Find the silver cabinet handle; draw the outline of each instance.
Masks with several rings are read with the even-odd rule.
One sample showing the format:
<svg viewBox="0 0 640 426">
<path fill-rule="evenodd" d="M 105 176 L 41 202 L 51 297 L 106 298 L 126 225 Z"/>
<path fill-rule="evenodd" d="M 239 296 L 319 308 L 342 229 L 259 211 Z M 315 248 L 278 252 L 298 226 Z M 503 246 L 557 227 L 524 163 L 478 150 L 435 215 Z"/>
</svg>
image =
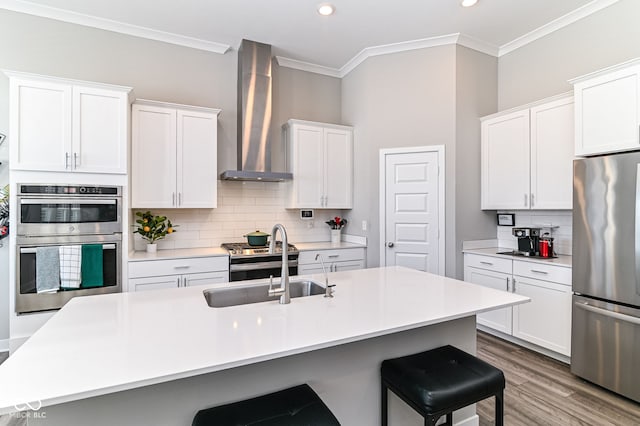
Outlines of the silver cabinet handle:
<svg viewBox="0 0 640 426">
<path fill-rule="evenodd" d="M 334 264 L 334 272 L 337 272 L 338 270 L 338 265 L 336 264 Z"/>
<path fill-rule="evenodd" d="M 78 156 L 76 152 L 75 151 L 73 155 L 74 159 L 74 167 L 73 165 L 74 170 L 77 169 L 77 158 Z"/>
<path fill-rule="evenodd" d="M 172 206 L 175 206 L 176 204 L 176 195 L 174 191 L 172 194 Z"/>
<path fill-rule="evenodd" d="M 506 279 L 506 291 L 509 292 L 509 289 L 510 279 L 508 276 Z"/>
<path fill-rule="evenodd" d="M 69 168 L 69 158 L 70 154 L 67 152 L 65 152 L 65 170 Z"/>
<path fill-rule="evenodd" d="M 179 277 L 177 277 L 177 287 L 181 287 L 181 278 Z"/>
<path fill-rule="evenodd" d="M 512 293 L 515 293 L 516 291 L 516 280 L 514 277 L 512 280 L 512 290 L 511 288 Z"/>
<path fill-rule="evenodd" d="M 394 247 L 394 243 L 392 242 L 390 242 L 386 245 L 390 248 Z"/>
<path fill-rule="evenodd" d="M 544 271 L 531 269 L 531 272 L 535 273 L 540 274 L 548 275 L 548 272 Z"/>
<path fill-rule="evenodd" d="M 329 258 L 337 258 L 340 256 L 336 254 L 337 255 L 332 255 L 326 256 Z"/>
<path fill-rule="evenodd" d="M 321 196 L 320 205 L 323 206 L 324 206 L 324 196 Z"/>
<path fill-rule="evenodd" d="M 528 207 L 528 196 L 525 192 L 524 197 L 524 207 Z"/>
<path fill-rule="evenodd" d="M 534 199 L 534 195 L 533 192 L 530 196 L 530 203 L 531 207 L 534 207 L 534 203 L 535 204 L 534 202 L 535 198 Z"/>
<path fill-rule="evenodd" d="M 188 285 L 188 279 L 189 278 L 185 277 L 183 279 L 183 287 L 187 287 Z"/>
<path fill-rule="evenodd" d="M 574 302 L 574 305 L 579 308 L 598 314 L 612 318 L 622 321 L 635 324 L 640 326 L 640 319 L 629 315 L 624 314 L 593 306 L 592 306 L 585 302 Z"/>
<path fill-rule="evenodd" d="M 484 261 L 480 261 L 480 263 L 484 265 L 492 266 L 495 265 L 491 262 Z"/>
<path fill-rule="evenodd" d="M 191 267 L 188 265 L 180 265 L 178 266 L 174 266 L 174 269 L 187 269 Z"/>
<path fill-rule="evenodd" d="M 182 198 L 181 193 L 178 193 L 178 206 L 182 205 Z"/>
</svg>

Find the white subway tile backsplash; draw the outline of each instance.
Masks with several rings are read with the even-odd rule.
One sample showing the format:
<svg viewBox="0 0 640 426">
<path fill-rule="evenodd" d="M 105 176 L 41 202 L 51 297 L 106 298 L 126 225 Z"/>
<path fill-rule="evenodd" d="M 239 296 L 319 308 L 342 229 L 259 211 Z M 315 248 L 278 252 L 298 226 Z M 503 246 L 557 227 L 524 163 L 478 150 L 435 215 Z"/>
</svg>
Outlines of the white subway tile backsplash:
<svg viewBox="0 0 640 426">
<path fill-rule="evenodd" d="M 538 227 L 543 228 L 542 232 L 549 232 L 554 239 L 554 250 L 559 254 L 572 255 L 572 212 L 564 210 L 552 211 L 544 211 L 510 211 L 504 213 L 515 213 L 515 227 Z M 517 248 L 517 240 L 512 234 L 512 227 L 497 226 L 497 237 L 499 246 L 513 249 Z"/>
<path fill-rule="evenodd" d="M 282 223 L 286 228 L 290 242 L 330 241 L 329 227 L 324 222 L 336 216 L 349 216 L 349 211 L 333 210 L 315 210 L 315 217 L 310 228 L 308 220 L 301 220 L 299 209 L 285 209 L 288 193 L 287 185 L 273 182 L 234 182 L 218 181 L 218 207 L 214 209 L 150 209 L 153 214 L 167 216 L 177 228 L 175 233 L 158 242 L 159 249 L 202 247 L 216 247 L 225 242 L 238 242 L 245 241 L 244 234 L 257 230 L 269 232 L 275 223 Z M 134 237 L 134 246 L 136 250 L 145 250 L 145 243 L 137 233 Z"/>
</svg>

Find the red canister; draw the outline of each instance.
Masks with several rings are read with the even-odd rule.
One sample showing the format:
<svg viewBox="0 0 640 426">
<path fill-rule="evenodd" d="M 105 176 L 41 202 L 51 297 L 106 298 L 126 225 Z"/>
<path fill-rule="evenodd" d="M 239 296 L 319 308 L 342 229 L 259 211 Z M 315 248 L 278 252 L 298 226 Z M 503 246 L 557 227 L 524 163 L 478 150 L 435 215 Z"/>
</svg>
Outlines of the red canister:
<svg viewBox="0 0 640 426">
<path fill-rule="evenodd" d="M 550 241 L 546 239 L 541 239 L 539 242 L 539 252 L 541 257 L 547 258 L 551 256 Z"/>
</svg>

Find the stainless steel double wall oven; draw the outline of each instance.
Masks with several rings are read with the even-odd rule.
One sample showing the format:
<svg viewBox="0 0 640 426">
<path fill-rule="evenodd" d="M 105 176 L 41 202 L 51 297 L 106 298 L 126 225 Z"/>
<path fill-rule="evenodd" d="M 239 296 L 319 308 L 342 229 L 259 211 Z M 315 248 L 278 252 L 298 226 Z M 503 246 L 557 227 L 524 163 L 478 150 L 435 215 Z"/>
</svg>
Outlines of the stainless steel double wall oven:
<svg viewBox="0 0 640 426">
<path fill-rule="evenodd" d="M 16 290 L 15 311 L 20 314 L 61 308 L 67 301 L 76 296 L 121 292 L 122 258 L 122 186 L 47 185 L 39 184 L 19 184 L 17 195 L 16 254 Z M 37 273 L 37 252 L 40 247 L 82 246 L 88 244 L 102 246 L 101 285 L 96 287 L 85 288 L 81 285 L 77 288 L 68 289 L 61 287 L 53 291 L 45 292 L 38 292 Z"/>
</svg>

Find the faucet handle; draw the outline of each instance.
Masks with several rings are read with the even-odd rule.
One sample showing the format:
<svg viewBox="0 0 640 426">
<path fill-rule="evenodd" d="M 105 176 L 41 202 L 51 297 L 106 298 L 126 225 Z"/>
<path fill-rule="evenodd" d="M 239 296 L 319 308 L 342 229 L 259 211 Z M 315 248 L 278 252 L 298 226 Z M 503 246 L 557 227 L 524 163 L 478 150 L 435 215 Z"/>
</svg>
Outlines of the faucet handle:
<svg viewBox="0 0 640 426">
<path fill-rule="evenodd" d="M 335 284 L 329 284 L 327 279 L 326 284 L 326 289 L 324 297 L 327 298 L 333 298 L 333 287 L 335 287 Z"/>
</svg>

